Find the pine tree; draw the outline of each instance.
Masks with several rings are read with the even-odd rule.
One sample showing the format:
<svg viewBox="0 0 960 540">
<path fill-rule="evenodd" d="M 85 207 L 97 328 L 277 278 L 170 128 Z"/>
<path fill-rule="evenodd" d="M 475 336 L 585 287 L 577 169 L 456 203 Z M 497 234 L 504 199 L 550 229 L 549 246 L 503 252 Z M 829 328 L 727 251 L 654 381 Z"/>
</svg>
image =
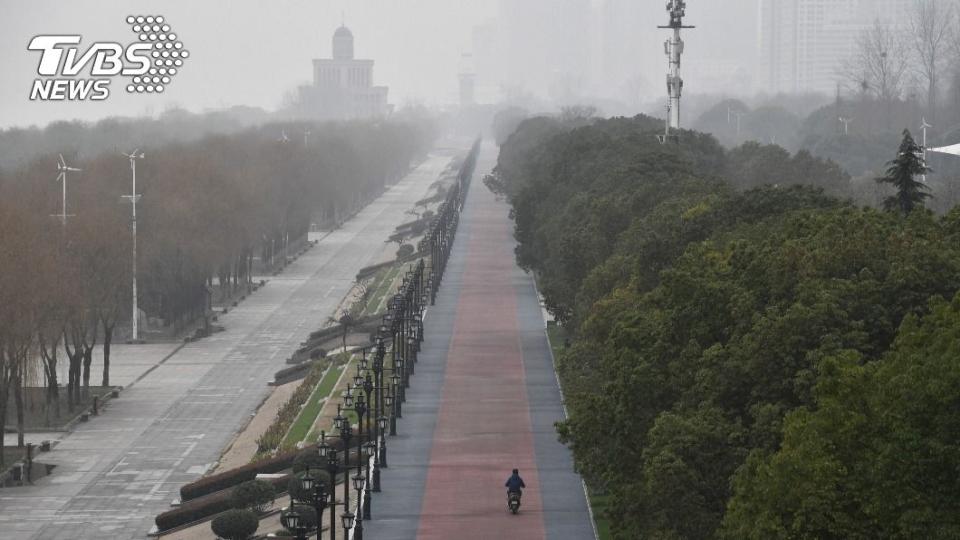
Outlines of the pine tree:
<svg viewBox="0 0 960 540">
<path fill-rule="evenodd" d="M 905 129 L 903 133 L 904 138 L 899 148 L 897 158 L 889 162 L 886 176 L 875 179 L 879 183 L 892 184 L 898 192 L 884 200 L 884 208 L 888 211 L 899 211 L 904 215 L 908 214 L 916 208 L 924 206 L 924 200 L 933 196 L 928 192 L 928 187 L 923 183 L 914 178 L 931 171 L 922 160 L 923 149 L 915 142 L 909 131 Z"/>
</svg>

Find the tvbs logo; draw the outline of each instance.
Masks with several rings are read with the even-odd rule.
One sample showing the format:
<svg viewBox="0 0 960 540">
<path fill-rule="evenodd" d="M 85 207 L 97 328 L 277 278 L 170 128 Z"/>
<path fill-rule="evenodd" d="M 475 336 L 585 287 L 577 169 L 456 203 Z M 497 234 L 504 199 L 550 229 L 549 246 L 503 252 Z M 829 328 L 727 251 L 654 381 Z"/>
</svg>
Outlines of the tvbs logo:
<svg viewBox="0 0 960 540">
<path fill-rule="evenodd" d="M 81 50 L 81 35 L 37 35 L 29 42 L 28 50 L 41 52 L 37 72 L 40 77 L 34 80 L 30 92 L 30 99 L 45 101 L 102 101 L 109 97 L 111 80 L 119 76 L 125 79 L 125 88 L 128 93 L 163 93 L 190 54 L 162 16 L 127 16 L 126 21 L 138 40 L 125 45 L 113 42 L 95 42 Z"/>
</svg>

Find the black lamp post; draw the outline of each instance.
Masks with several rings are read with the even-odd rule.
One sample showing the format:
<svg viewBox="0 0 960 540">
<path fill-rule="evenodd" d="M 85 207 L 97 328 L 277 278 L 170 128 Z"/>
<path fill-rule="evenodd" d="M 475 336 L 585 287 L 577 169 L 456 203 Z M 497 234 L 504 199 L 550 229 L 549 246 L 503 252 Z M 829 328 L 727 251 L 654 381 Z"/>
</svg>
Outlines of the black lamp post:
<svg viewBox="0 0 960 540">
<path fill-rule="evenodd" d="M 415 364 L 418 359 L 419 345 L 419 341 L 416 335 L 410 335 L 407 339 L 410 347 L 411 355 L 412 360 L 411 365 Z M 411 366 L 411 373 L 413 373 L 413 369 Z"/>
<path fill-rule="evenodd" d="M 400 374 L 402 363 L 398 366 L 395 366 L 394 372 L 391 377 L 391 380 L 393 384 L 392 395 L 396 418 L 402 418 L 402 409 L 403 385 L 402 387 L 403 378 Z"/>
<path fill-rule="evenodd" d="M 375 469 L 374 480 L 375 489 L 379 484 L 379 469 L 388 467 L 387 461 L 386 444 L 386 431 L 388 422 L 388 418 L 384 415 L 378 416 L 378 421 L 380 440 L 379 438 L 380 447 L 379 445 L 380 452 L 378 460 L 378 465 Z"/>
<path fill-rule="evenodd" d="M 281 512 L 281 525 L 295 534 L 297 540 L 307 540 L 306 531 L 303 521 L 299 513 L 294 510 L 291 507 Z"/>
<path fill-rule="evenodd" d="M 385 406 L 389 408 L 391 413 L 389 419 L 390 424 L 389 429 L 389 436 L 396 436 L 397 433 L 396 428 L 396 420 L 398 416 L 397 406 L 395 402 L 394 395 L 396 384 L 393 380 L 397 376 L 395 375 L 391 377 L 391 385 L 387 394 L 384 398 Z"/>
<path fill-rule="evenodd" d="M 374 400 L 373 392 L 375 387 L 373 379 L 369 371 L 366 371 L 362 381 L 362 387 L 367 397 L 368 405 L 366 411 L 366 438 L 368 442 L 372 440 L 371 432 L 372 430 L 371 420 L 370 416 L 373 408 Z M 377 404 L 378 408 L 380 405 L 378 402 Z"/>
<path fill-rule="evenodd" d="M 318 447 L 318 452 L 321 459 L 327 458 L 327 470 L 330 477 L 331 486 L 330 490 L 330 540 L 335 540 L 336 536 L 336 514 L 335 510 L 337 505 L 335 489 L 336 477 L 340 470 L 340 466 L 336 449 L 331 448 L 326 442 L 325 437 L 325 432 L 321 431 L 321 442 Z M 317 518 L 319 523 L 321 517 L 319 513 Z"/>
<path fill-rule="evenodd" d="M 318 537 L 320 534 L 322 514 L 327 505 L 327 495 L 325 483 L 312 477 L 310 468 L 306 467 L 305 475 L 300 481 L 301 491 L 307 495 L 308 500 L 303 502 L 312 503 L 316 513 L 316 523 Z"/>
<path fill-rule="evenodd" d="M 418 341 L 422 343 L 424 339 L 423 315 L 421 310 L 414 314 L 414 320 L 416 324 Z M 419 309 L 422 310 L 424 304 L 420 303 Z M 419 351 L 419 344 L 418 349 Z"/>
<path fill-rule="evenodd" d="M 359 477 L 361 480 L 359 484 L 354 480 L 355 488 L 358 492 L 358 505 L 360 500 L 360 492 L 363 486 L 363 467 L 365 467 L 363 437 L 364 429 L 364 416 L 370 407 L 367 402 L 364 395 L 358 392 L 355 401 L 354 409 L 358 417 L 357 444 L 357 466 L 355 479 Z M 368 496 L 363 508 L 358 507 L 357 512 L 357 520 L 358 526 L 362 529 L 361 523 L 363 519 L 369 519 L 370 514 L 369 505 L 369 498 Z M 355 380 L 363 382 L 363 377 L 358 374 Z"/>
<path fill-rule="evenodd" d="M 353 436 L 352 427 L 348 419 L 344 418 L 341 423 L 340 430 L 340 437 L 344 444 L 344 462 L 343 471 L 345 476 L 343 484 L 343 503 L 345 511 L 344 517 L 347 514 L 353 515 L 350 512 L 349 487 L 349 473 L 350 469 L 349 462 L 349 458 L 350 442 Z M 345 527 L 345 536 L 347 528 L 349 527 Z"/>
<path fill-rule="evenodd" d="M 355 520 L 355 515 L 347 509 L 341 516 L 342 524 L 345 531 L 353 528 Z M 349 483 L 346 481 L 345 485 Z"/>
<path fill-rule="evenodd" d="M 357 512 L 355 517 L 354 540 L 362 540 L 363 534 L 363 519 L 369 519 L 369 517 L 363 515 L 363 511 L 360 506 L 361 503 L 364 479 L 363 475 L 358 471 L 356 475 L 352 479 L 354 488 L 357 494 L 358 504 Z"/>
<path fill-rule="evenodd" d="M 369 461 L 368 459 L 367 476 L 367 481 L 371 488 L 371 492 L 381 492 L 380 477 L 379 467 L 380 468 L 379 431 L 378 433 L 377 442 L 369 441 L 365 444 L 365 451 L 368 456 L 372 456 L 374 460 L 372 470 L 369 465 Z"/>
</svg>

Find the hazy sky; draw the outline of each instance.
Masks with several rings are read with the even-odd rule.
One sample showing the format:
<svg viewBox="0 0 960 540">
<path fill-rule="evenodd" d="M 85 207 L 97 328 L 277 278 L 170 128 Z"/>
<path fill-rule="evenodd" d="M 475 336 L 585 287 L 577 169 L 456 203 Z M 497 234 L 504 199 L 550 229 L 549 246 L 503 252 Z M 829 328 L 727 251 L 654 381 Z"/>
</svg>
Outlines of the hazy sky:
<svg viewBox="0 0 960 540">
<path fill-rule="evenodd" d="M 330 56 L 330 39 L 342 16 L 355 35 L 357 57 L 375 59 L 374 82 L 390 86 L 390 102 L 400 105 L 414 100 L 431 106 L 456 102 L 457 72 L 461 53 L 471 48 L 473 27 L 497 16 L 500 0 L 154 0 L 0 0 L 0 126 L 44 124 L 57 119 L 96 119 L 115 114 L 130 115 L 161 111 L 177 104 L 193 110 L 234 105 L 252 105 L 273 109 L 281 103 L 284 93 L 311 79 L 311 58 Z M 81 34 L 84 42 L 114 40 L 127 44 L 134 37 L 123 19 L 136 14 L 164 16 L 192 55 L 163 95 L 127 95 L 118 77 L 111 84 L 111 97 L 104 102 L 61 103 L 29 101 L 29 93 L 40 55 L 25 48 L 34 34 Z M 717 39 L 716 46 L 738 57 L 752 55 L 755 0 L 687 0 L 690 23 L 700 26 L 689 39 L 688 56 L 708 48 L 704 43 Z M 666 21 L 663 0 L 637 0 L 645 14 L 636 31 L 654 36 L 652 50 L 636 51 L 638 62 L 653 66 L 648 78 L 656 82 L 662 79 L 665 63 L 659 43 L 666 36 L 653 27 Z M 717 48 L 711 47 L 710 56 L 717 57 Z M 545 21 L 529 21 L 533 28 Z M 589 0 L 598 5 L 605 0 Z M 565 0 L 554 0 L 561 7 Z"/>
</svg>

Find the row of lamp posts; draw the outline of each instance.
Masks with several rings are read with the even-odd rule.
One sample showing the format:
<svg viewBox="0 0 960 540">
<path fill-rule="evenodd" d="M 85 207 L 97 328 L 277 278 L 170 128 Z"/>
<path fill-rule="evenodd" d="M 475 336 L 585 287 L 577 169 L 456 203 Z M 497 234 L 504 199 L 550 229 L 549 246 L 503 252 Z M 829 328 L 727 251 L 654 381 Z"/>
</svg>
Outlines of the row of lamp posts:
<svg viewBox="0 0 960 540">
<path fill-rule="evenodd" d="M 391 298 L 378 330 L 374 344 L 362 349 L 362 358 L 358 361 L 356 374 L 344 392 L 334 422 L 340 445 L 335 445 L 328 441 L 326 433 L 322 431 L 317 450 L 330 480 L 329 486 L 308 468 L 300 479 L 298 503 L 312 507 L 316 514 L 316 523 L 311 524 L 292 506 L 281 513 L 281 524 L 299 539 L 305 540 L 313 527 L 319 539 L 323 511 L 329 509 L 329 540 L 336 540 L 337 506 L 344 507 L 339 519 L 346 540 L 352 528 L 354 540 L 363 540 L 363 522 L 371 519 L 371 493 L 381 492 L 381 468 L 388 467 L 386 437 L 397 434 L 397 419 L 402 417 L 402 408 L 424 336 L 423 314 L 428 302 L 432 305 L 452 247 L 463 199 L 479 146 L 475 144 L 460 174 L 459 182 L 454 183 L 420 246 L 421 253 L 429 249 L 431 263 L 429 270 L 423 259 L 406 273 L 398 293 Z M 343 495 L 338 502 L 336 495 L 336 477 L 343 474 Z M 355 439 L 356 473 L 351 477 L 351 444 Z M 358 508 L 352 512 L 349 491 L 351 484 L 357 495 Z M 355 431 L 347 411 L 352 411 L 357 422 Z"/>
</svg>

